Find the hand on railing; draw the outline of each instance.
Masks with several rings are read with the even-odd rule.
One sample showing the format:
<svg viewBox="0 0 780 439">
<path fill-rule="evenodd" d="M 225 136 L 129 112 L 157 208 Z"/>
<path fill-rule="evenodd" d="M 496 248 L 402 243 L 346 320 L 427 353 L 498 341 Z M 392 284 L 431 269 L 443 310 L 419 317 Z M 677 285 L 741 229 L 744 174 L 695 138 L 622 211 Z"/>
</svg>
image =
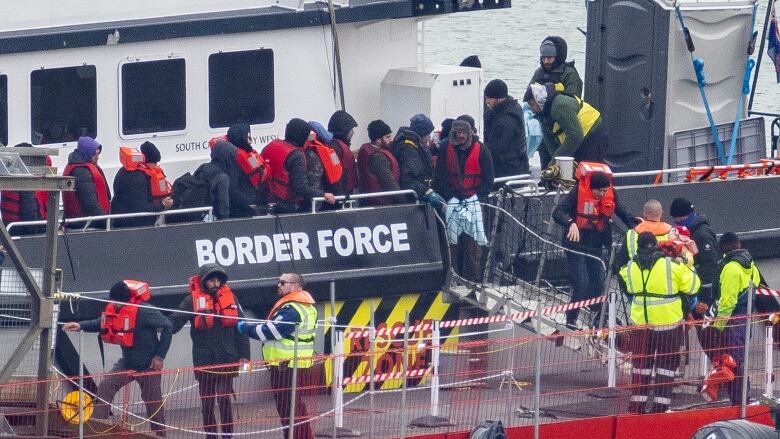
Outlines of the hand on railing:
<svg viewBox="0 0 780 439">
<path fill-rule="evenodd" d="M 434 208 L 446 205 L 446 200 L 437 193 L 431 189 L 427 189 L 429 190 L 424 194 L 423 199 L 426 203 L 430 204 Z"/>
</svg>

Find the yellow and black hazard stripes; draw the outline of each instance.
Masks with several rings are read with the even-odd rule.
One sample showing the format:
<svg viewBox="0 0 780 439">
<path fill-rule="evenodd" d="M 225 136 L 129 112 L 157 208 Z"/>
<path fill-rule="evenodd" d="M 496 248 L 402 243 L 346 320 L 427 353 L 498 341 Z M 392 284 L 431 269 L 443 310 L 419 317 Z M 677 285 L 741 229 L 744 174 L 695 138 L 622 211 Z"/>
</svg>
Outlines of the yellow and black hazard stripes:
<svg viewBox="0 0 780 439">
<path fill-rule="evenodd" d="M 349 392 L 361 391 L 366 388 L 369 374 L 369 359 L 370 345 L 364 331 L 371 323 L 371 309 L 373 304 L 377 333 L 374 358 L 374 376 L 380 376 L 402 371 L 403 355 L 403 330 L 404 320 L 408 311 L 410 325 L 417 325 L 423 323 L 431 323 L 435 320 L 448 320 L 457 318 L 458 313 L 457 306 L 444 303 L 440 292 L 407 294 L 399 296 L 366 298 L 362 300 L 337 302 L 335 306 L 338 328 L 345 331 L 346 340 L 344 350 L 346 355 L 344 377 L 361 383 L 348 385 L 345 390 Z M 411 334 L 407 362 L 408 371 L 426 370 L 430 365 L 430 350 L 431 324 Z M 401 379 L 379 381 L 375 379 L 377 388 L 384 389 L 401 387 Z M 330 348 L 331 329 L 329 325 L 325 329 L 326 338 L 325 343 L 326 349 Z M 331 305 L 326 303 L 324 312 L 326 323 L 331 319 Z M 409 380 L 408 384 L 413 386 L 425 378 L 419 377 Z M 331 378 L 331 365 L 327 363 L 326 367 L 328 384 Z M 452 333 L 456 330 L 442 330 L 442 337 Z"/>
</svg>

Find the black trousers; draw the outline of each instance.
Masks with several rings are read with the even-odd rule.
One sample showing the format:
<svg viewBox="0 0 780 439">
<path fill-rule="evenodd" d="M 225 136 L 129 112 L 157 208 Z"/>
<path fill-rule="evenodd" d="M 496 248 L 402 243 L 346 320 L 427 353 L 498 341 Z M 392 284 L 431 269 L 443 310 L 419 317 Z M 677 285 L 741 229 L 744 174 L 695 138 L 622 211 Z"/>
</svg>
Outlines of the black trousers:
<svg viewBox="0 0 780 439">
<path fill-rule="evenodd" d="M 199 393 L 201 401 L 201 411 L 203 423 L 203 430 L 209 434 L 205 435 L 207 439 L 217 439 L 218 430 L 221 429 L 223 439 L 230 439 L 233 432 L 233 422 L 232 405 L 230 399 L 233 393 L 233 380 L 235 373 L 221 371 L 223 370 L 206 371 L 195 371 L 195 377 L 199 385 Z M 218 405 L 220 414 L 220 423 L 217 423 L 214 413 L 215 401 Z"/>
<path fill-rule="evenodd" d="M 293 369 L 285 363 L 275 366 L 268 366 L 277 411 L 279 415 L 282 427 L 288 427 L 290 419 L 290 411 Z M 303 398 L 304 392 L 297 389 L 295 403 L 295 419 L 294 436 L 295 439 L 314 439 L 311 423 L 307 421 L 308 413 Z M 296 387 L 299 389 L 309 386 L 311 381 L 311 369 L 299 369 L 297 371 Z M 284 428 L 283 435 L 285 439 L 289 438 L 289 428 Z"/>
</svg>

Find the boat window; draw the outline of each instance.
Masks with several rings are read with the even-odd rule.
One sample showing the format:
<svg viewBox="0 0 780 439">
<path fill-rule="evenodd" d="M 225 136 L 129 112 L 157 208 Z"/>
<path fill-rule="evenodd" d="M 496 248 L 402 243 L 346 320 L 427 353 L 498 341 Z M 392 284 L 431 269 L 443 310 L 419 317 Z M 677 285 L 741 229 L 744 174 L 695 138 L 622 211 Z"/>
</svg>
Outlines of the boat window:
<svg viewBox="0 0 780 439">
<path fill-rule="evenodd" d="M 262 124 L 273 122 L 275 117 L 274 100 L 274 80 L 273 51 L 269 49 L 217 53 L 209 56 L 209 123 L 211 128 L 222 128 L 237 123 Z"/>
<path fill-rule="evenodd" d="M 75 141 L 81 136 L 89 136 L 94 138 L 97 134 L 96 67 L 89 65 L 75 67 L 57 68 L 36 70 L 30 74 L 31 86 L 31 140 L 33 144 L 65 143 Z"/>
<path fill-rule="evenodd" d="M 186 101 L 185 60 L 180 58 L 153 61 L 139 62 L 123 64 L 121 68 L 122 88 L 122 131 L 123 135 L 129 135 L 183 130 L 186 126 Z"/>
<path fill-rule="evenodd" d="M 8 104 L 7 95 L 8 97 L 7 79 L 7 75 L 0 75 L 0 144 L 4 145 L 8 145 Z"/>
</svg>

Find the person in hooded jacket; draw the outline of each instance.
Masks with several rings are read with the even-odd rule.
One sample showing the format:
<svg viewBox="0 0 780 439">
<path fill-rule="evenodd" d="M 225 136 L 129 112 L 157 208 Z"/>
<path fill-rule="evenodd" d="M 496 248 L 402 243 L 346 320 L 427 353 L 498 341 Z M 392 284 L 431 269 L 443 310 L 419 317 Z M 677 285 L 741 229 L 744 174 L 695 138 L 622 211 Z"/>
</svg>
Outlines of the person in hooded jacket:
<svg viewBox="0 0 780 439">
<path fill-rule="evenodd" d="M 232 406 L 230 398 L 233 393 L 233 382 L 238 370 L 237 363 L 248 363 L 250 356 L 249 338 L 236 329 L 237 319 L 245 316 L 233 293 L 227 284 L 228 276 L 223 267 L 217 264 L 210 263 L 200 267 L 198 274 L 190 279 L 190 295 L 185 297 L 177 307 L 180 311 L 169 316 L 175 335 L 185 324 L 190 323 L 190 335 L 192 343 L 192 358 L 195 377 L 198 382 L 201 403 L 203 424 L 207 439 L 217 439 L 218 425 L 214 415 L 215 399 L 219 406 L 222 438 L 229 438 L 233 430 Z M 211 319 L 207 316 L 191 314 L 193 312 L 215 314 Z M 231 364 L 232 365 L 216 368 L 207 366 Z"/>
<path fill-rule="evenodd" d="M 262 151 L 262 156 L 269 164 L 271 171 L 268 188 L 269 201 L 274 203 L 274 213 L 291 213 L 300 211 L 310 205 L 311 201 L 314 197 L 324 197 L 327 204 L 335 204 L 334 194 L 311 186 L 307 177 L 307 162 L 304 151 L 304 147 L 312 131 L 311 125 L 302 119 L 292 118 L 286 126 L 284 140 L 276 139 L 267 145 Z"/>
<path fill-rule="evenodd" d="M 543 144 L 539 149 L 542 169 L 548 167 L 553 158 L 562 156 L 573 157 L 578 161 L 603 162 L 609 150 L 609 140 L 599 111 L 589 104 L 578 97 L 573 97 L 557 92 L 553 83 L 543 84 L 533 83 L 527 88 L 524 98 L 540 123 L 543 136 Z"/>
<path fill-rule="evenodd" d="M 171 208 L 173 201 L 170 196 L 157 200 L 152 194 L 151 185 L 151 177 L 140 169 L 130 171 L 122 166 L 114 177 L 113 186 L 114 195 L 111 201 L 111 209 L 112 213 L 160 212 Z M 156 167 L 161 159 L 160 152 L 154 144 L 147 141 L 140 146 L 140 150 L 145 159 L 145 166 Z M 150 226 L 155 223 L 156 217 L 151 216 L 147 217 L 118 219 L 113 222 L 118 227 L 129 227 Z"/>
<path fill-rule="evenodd" d="M 74 191 L 64 192 L 63 198 L 64 218 L 72 218 L 105 215 L 110 213 L 111 192 L 103 171 L 97 164 L 102 150 L 102 145 L 92 138 L 84 136 L 78 139 L 76 148 L 68 157 L 68 163 L 63 172 L 63 176 L 71 176 L 75 178 Z M 102 223 L 92 222 L 93 227 L 102 227 Z M 79 227 L 75 223 L 70 226 Z"/>
<path fill-rule="evenodd" d="M 693 240 L 696 244 L 698 252 L 694 257 L 694 266 L 702 281 L 702 288 L 699 294 L 699 307 L 712 305 L 719 299 L 713 295 L 713 287 L 717 282 L 719 254 L 716 235 L 706 216 L 695 211 L 693 203 L 685 198 L 676 198 L 671 203 L 669 213 L 676 225 L 687 227 Z M 696 317 L 702 317 L 707 311 L 701 313 Z"/>
<path fill-rule="evenodd" d="M 487 84 L 484 91 L 486 110 L 484 118 L 484 144 L 490 149 L 495 168 L 495 177 L 501 177 L 526 174 L 529 172 L 529 160 L 527 154 L 523 111 L 518 101 L 508 94 L 508 89 L 506 83 L 499 79 L 494 79 Z"/>
<path fill-rule="evenodd" d="M 436 168 L 432 186 L 434 191 L 440 195 L 446 200 L 456 199 L 462 202 L 476 195 L 480 201 L 484 201 L 492 189 L 494 180 L 493 163 L 490 150 L 474 138 L 471 127 L 468 122 L 461 120 L 455 120 L 452 125 L 449 135 L 449 141 L 446 149 L 442 150 Z M 461 233 L 458 237 L 457 243 L 452 253 L 456 259 L 453 264 L 457 273 L 469 280 L 476 282 L 482 279 L 483 271 L 481 260 L 482 250 L 473 237 L 466 233 Z M 476 221 L 485 221 L 481 217 Z"/>
<path fill-rule="evenodd" d="M 327 130 L 334 136 L 331 145 L 335 150 L 342 164 L 342 176 L 333 193 L 337 195 L 341 195 L 350 194 L 358 188 L 359 184 L 357 168 L 355 157 L 351 150 L 351 141 L 354 134 L 354 129 L 358 126 L 356 121 L 350 114 L 343 110 L 337 110 L 331 117 L 328 123 Z"/>
<path fill-rule="evenodd" d="M 45 202 L 48 198 L 47 192 L 21 191 L 2 191 L 0 194 L 0 212 L 4 226 L 13 222 L 26 221 L 39 221 L 46 218 L 46 210 Z M 13 236 L 42 233 L 45 231 L 45 226 L 19 226 L 11 229 L 9 233 Z M 29 143 L 19 143 L 13 147 L 34 147 Z M 48 166 L 51 166 L 51 159 L 47 157 Z"/>
<path fill-rule="evenodd" d="M 209 196 L 213 209 L 213 215 L 218 219 L 226 219 L 231 217 L 231 201 L 230 192 L 231 180 L 228 173 L 228 169 L 235 173 L 235 146 L 226 141 L 219 141 L 211 148 L 210 155 L 211 161 L 203 164 L 198 167 L 193 175 L 209 183 Z"/>
<path fill-rule="evenodd" d="M 399 128 L 393 141 L 393 151 L 398 163 L 400 171 L 399 183 L 400 189 L 410 189 L 415 191 L 419 199 L 429 201 L 433 200 L 433 204 L 439 205 L 444 203 L 443 199 L 430 188 L 430 181 L 433 175 L 433 163 L 428 144 L 434 125 L 428 117 L 422 114 L 416 114 L 410 120 L 410 126 Z"/>
<path fill-rule="evenodd" d="M 230 203 L 231 217 L 249 217 L 253 215 L 254 211 L 252 206 L 260 203 L 258 189 L 251 181 L 251 176 L 244 172 L 238 164 L 238 157 L 235 163 L 228 175 L 230 179 Z M 249 152 L 253 151 L 252 144 L 252 137 L 249 124 L 236 124 L 229 127 L 226 137 L 228 141 L 237 148 L 244 151 Z"/>
<path fill-rule="evenodd" d="M 540 67 L 535 71 L 529 84 L 536 83 L 544 84 L 549 83 L 554 84 L 558 92 L 574 97 L 581 97 L 583 89 L 583 82 L 578 72 L 574 66 L 574 61 L 566 62 L 567 52 L 567 46 L 566 42 L 563 38 L 556 36 L 548 36 L 542 42 L 540 46 Z"/>
</svg>

